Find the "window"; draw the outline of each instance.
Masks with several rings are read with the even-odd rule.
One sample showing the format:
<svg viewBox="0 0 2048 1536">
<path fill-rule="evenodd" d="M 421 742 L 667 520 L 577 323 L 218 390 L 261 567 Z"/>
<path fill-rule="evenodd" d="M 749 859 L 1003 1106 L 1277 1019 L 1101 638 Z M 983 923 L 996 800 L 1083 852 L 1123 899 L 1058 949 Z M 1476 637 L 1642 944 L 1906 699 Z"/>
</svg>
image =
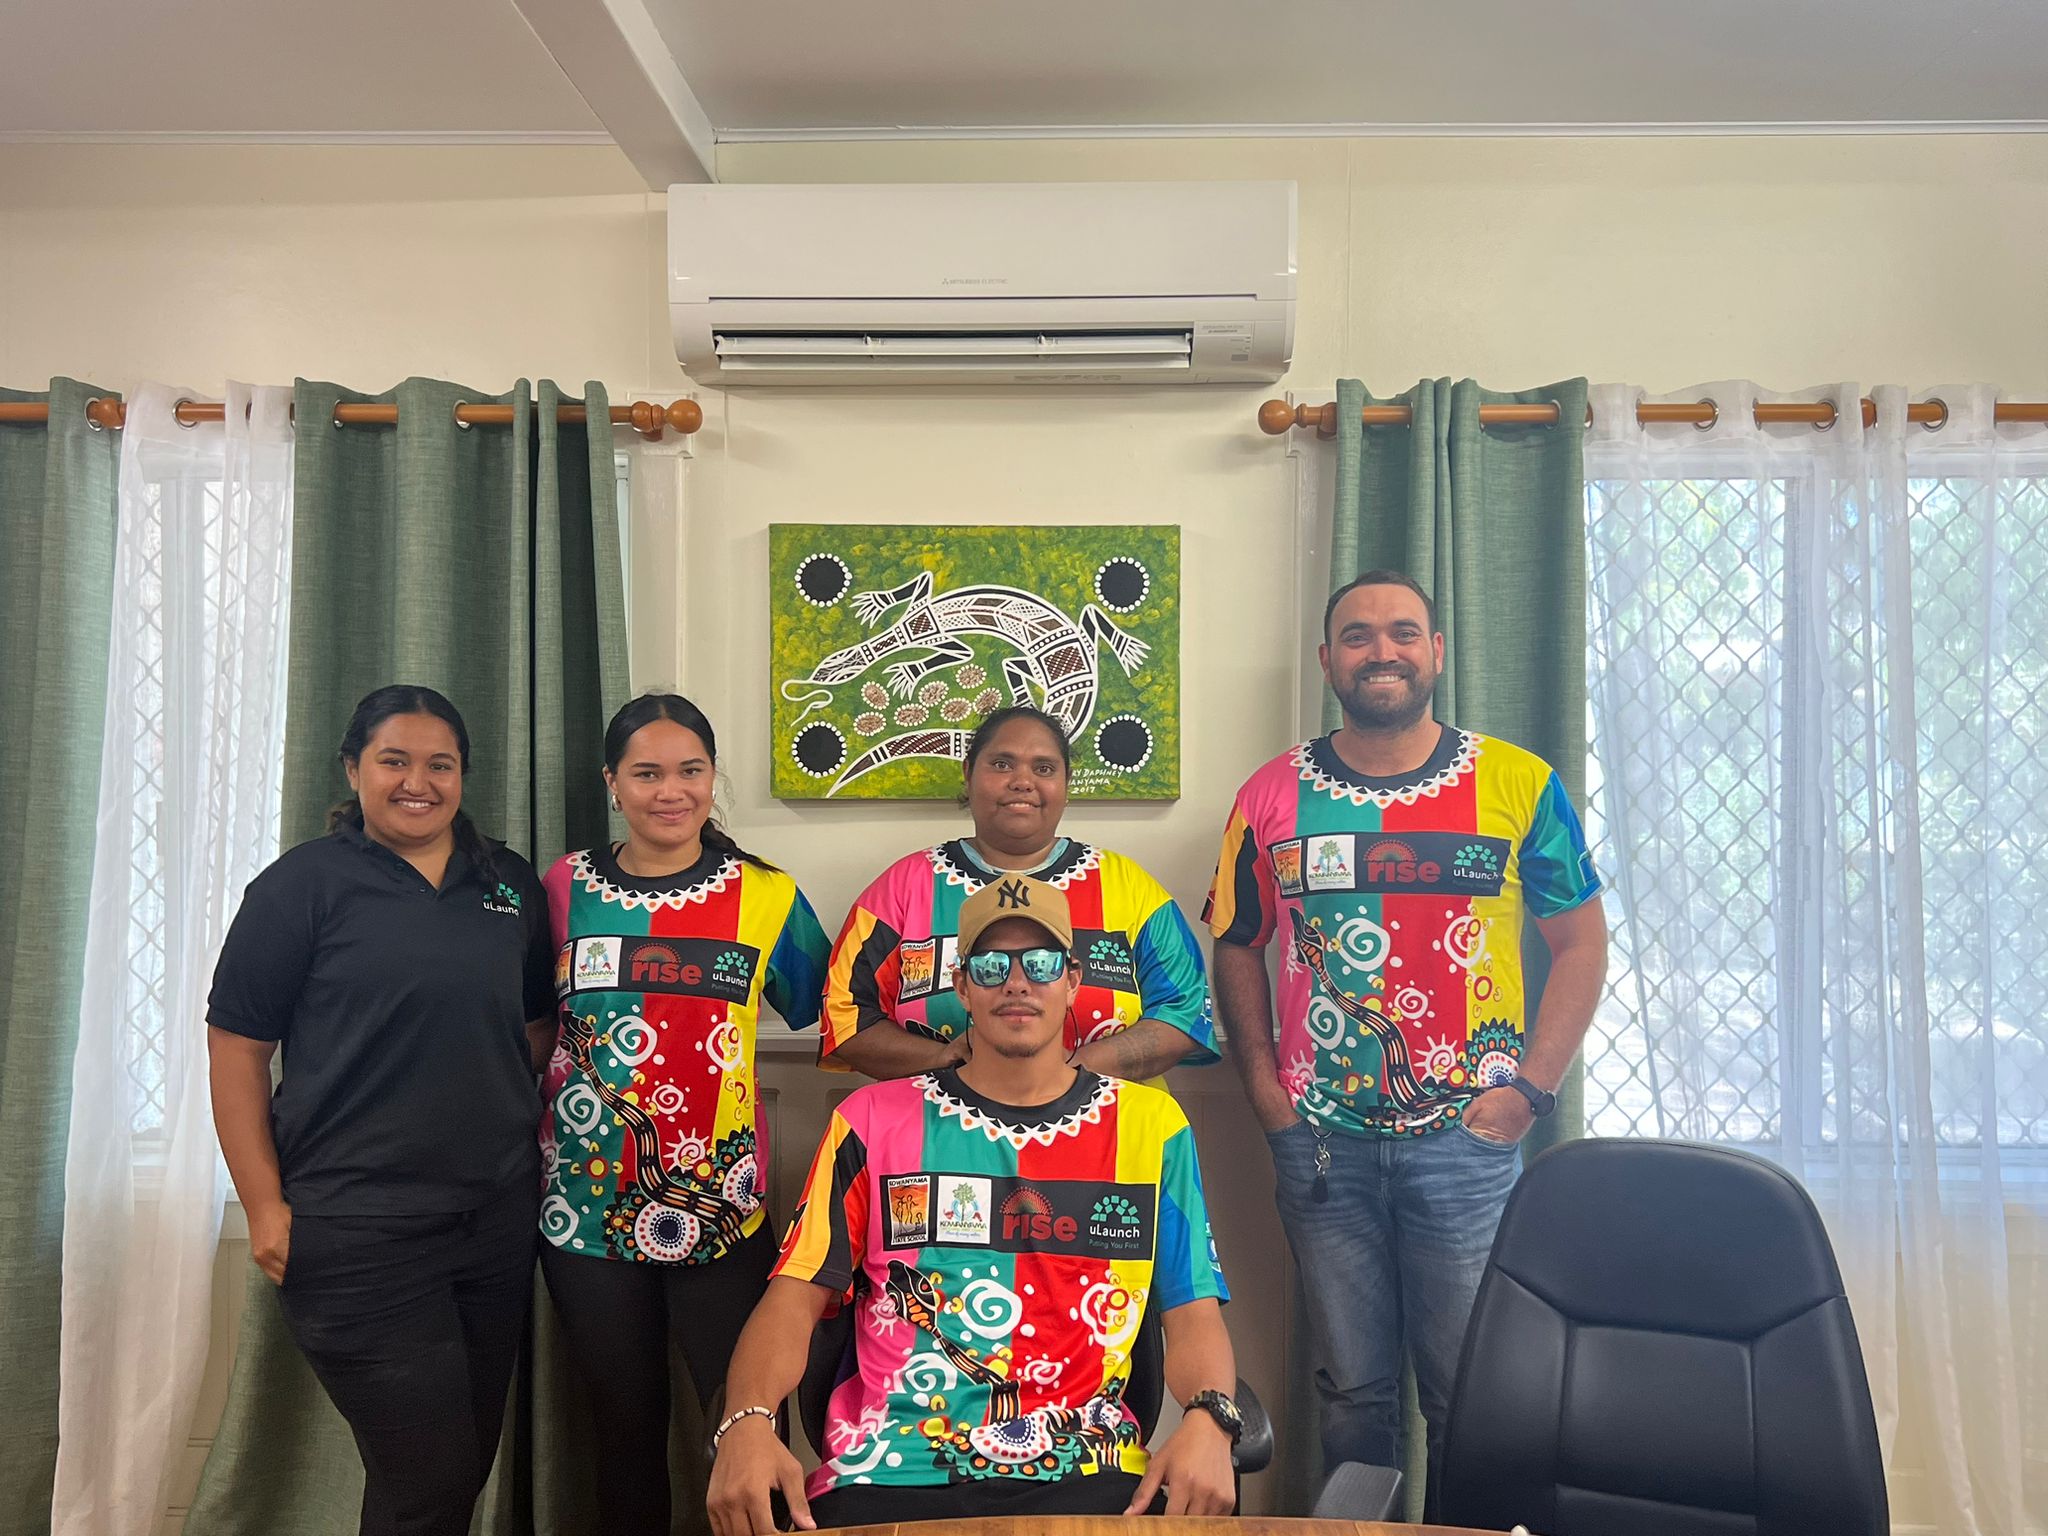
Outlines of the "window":
<svg viewBox="0 0 2048 1536">
<path fill-rule="evenodd" d="M 128 706 L 111 724 L 102 771 L 119 776 L 117 796 L 102 795 L 102 817 L 113 804 L 124 808 L 113 880 L 126 924 L 123 969 L 107 1002 L 124 1029 L 131 1133 L 141 1142 L 160 1141 L 165 1123 L 167 1082 L 178 1040 L 194 1037 L 168 1028 L 176 927 L 218 934 L 225 926 L 225 910 L 189 911 L 191 903 L 237 902 L 241 886 L 198 877 L 172 884 L 184 858 L 206 842 L 193 834 L 201 825 L 229 826 L 259 868 L 275 852 L 280 834 L 276 765 L 281 755 L 281 711 L 248 710 L 238 691 L 251 676 L 221 653 L 242 639 L 267 651 L 241 620 L 242 604 L 271 599 L 249 592 L 251 579 L 267 594 L 277 590 L 279 541 L 229 552 L 230 518 L 220 478 L 193 471 L 189 461 L 176 472 L 124 488 L 124 541 L 115 617 L 116 699 Z M 203 1000 L 206 978 L 186 978 L 182 995 Z M 265 722 L 263 740 L 241 739 L 258 722 Z M 95 900 L 108 867 L 104 859 L 96 871 Z M 210 799 L 203 809 L 189 808 L 194 794 Z M 264 679 L 262 686 L 281 693 L 281 679 Z"/>
<path fill-rule="evenodd" d="M 1824 472 L 1729 475 L 1704 458 L 1690 478 L 1589 480 L 1589 832 L 1610 891 L 1611 982 L 1586 1043 L 1586 1116 L 1595 1135 L 1670 1135 L 1778 1150 L 1883 1142 L 1919 1122 L 1900 1103 L 1924 1092 L 1939 1148 L 2048 1149 L 2048 881 L 2048 474 L 1916 454 L 1895 493 L 1896 520 L 1870 513 L 1888 498 L 1828 486 Z M 1894 1061 L 1893 1019 L 1925 1007 L 1926 1063 Z"/>
</svg>

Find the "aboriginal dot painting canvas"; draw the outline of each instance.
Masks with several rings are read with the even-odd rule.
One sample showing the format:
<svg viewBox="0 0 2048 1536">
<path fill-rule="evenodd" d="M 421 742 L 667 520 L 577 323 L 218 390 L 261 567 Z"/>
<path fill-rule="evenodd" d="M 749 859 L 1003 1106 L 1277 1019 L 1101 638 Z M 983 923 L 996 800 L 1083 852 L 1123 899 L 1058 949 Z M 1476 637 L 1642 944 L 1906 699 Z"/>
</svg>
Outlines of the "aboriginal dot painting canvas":
<svg viewBox="0 0 2048 1536">
<path fill-rule="evenodd" d="M 783 798 L 948 799 L 958 792 L 967 737 L 984 714 L 1009 703 L 1031 703 L 1059 719 L 1071 741 L 1073 799 L 1170 799 L 1179 797 L 1180 529 L 1170 526 L 949 527 L 777 524 L 771 528 L 772 792 Z"/>
</svg>

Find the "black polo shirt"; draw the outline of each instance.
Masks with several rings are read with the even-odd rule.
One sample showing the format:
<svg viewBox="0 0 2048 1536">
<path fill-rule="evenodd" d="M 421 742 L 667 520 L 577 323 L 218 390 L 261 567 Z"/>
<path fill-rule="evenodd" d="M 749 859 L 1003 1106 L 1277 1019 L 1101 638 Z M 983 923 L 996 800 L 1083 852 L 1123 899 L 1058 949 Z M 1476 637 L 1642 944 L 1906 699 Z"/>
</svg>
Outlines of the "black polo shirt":
<svg viewBox="0 0 2048 1536">
<path fill-rule="evenodd" d="M 422 1214 L 473 1210 L 524 1182 L 539 1190 L 538 1095 L 523 1024 L 555 1010 L 552 945 L 543 887 L 525 858 L 495 847 L 493 880 L 457 850 L 438 891 L 398 855 L 346 824 L 337 832 L 292 848 L 251 882 L 223 945 L 209 1001 L 209 1023 L 244 1037 L 282 1042 L 282 1076 L 272 1101 L 272 1123 L 287 1204 L 306 1214 Z"/>
</svg>

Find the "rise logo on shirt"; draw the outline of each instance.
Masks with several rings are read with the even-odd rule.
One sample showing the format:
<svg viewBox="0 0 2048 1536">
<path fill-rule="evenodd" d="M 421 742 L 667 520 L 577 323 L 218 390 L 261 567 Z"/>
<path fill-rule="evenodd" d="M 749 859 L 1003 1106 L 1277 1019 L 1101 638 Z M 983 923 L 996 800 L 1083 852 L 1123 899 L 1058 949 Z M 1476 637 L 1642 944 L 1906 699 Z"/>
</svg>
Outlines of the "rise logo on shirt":
<svg viewBox="0 0 2048 1536">
<path fill-rule="evenodd" d="M 740 1002 L 748 1000 L 762 953 L 757 947 L 734 940 L 679 937 L 620 936 L 578 939 L 569 977 L 570 991 L 615 990 L 707 997 Z"/>
<path fill-rule="evenodd" d="M 1274 844 L 1270 854 L 1275 880 L 1281 894 L 1370 892 L 1384 894 L 1497 896 L 1503 887 L 1510 846 L 1506 839 L 1461 833 L 1413 832 L 1398 834 L 1318 834 Z"/>
<path fill-rule="evenodd" d="M 1150 1257 L 1152 1250 L 1156 1189 L 1153 1185 L 933 1172 L 882 1179 L 891 1248 L 927 1246 L 985 1247 L 997 1252 L 1067 1254 L 1106 1258 Z"/>
</svg>

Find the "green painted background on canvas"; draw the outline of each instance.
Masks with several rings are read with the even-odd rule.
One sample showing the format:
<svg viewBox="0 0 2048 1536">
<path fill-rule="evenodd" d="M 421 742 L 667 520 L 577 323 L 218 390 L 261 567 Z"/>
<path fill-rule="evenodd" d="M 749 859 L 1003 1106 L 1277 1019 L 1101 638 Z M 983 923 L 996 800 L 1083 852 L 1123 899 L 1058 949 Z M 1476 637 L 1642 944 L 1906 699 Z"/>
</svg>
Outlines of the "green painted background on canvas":
<svg viewBox="0 0 2048 1536">
<path fill-rule="evenodd" d="M 1150 647 L 1141 665 L 1128 677 L 1106 644 L 1091 646 L 1098 684 L 1094 709 L 1073 745 L 1073 799 L 1170 799 L 1179 796 L 1180 529 L 1170 526 L 993 527 L 779 524 L 770 525 L 772 792 L 783 798 L 951 798 L 961 786 L 959 763 L 930 757 L 898 759 L 855 778 L 834 793 L 835 779 L 870 749 L 909 729 L 970 729 L 992 703 L 1010 701 L 1000 664 L 1018 653 L 1013 644 L 989 634 L 962 634 L 972 659 L 931 672 L 907 700 L 892 691 L 877 710 L 872 688 L 887 688 L 890 662 L 923 657 L 928 648 L 917 644 L 876 659 L 856 676 L 830 686 L 830 703 L 805 714 L 806 702 L 784 696 L 785 680 L 807 678 L 828 655 L 882 634 L 904 619 L 909 605 L 893 607 L 871 626 L 854 611 L 858 593 L 893 589 L 929 570 L 937 601 L 956 588 L 995 583 L 1033 593 L 1078 623 L 1091 603 L 1117 628 Z M 1098 590 L 1101 568 L 1114 561 L 1112 593 L 1129 598 L 1130 560 L 1140 563 L 1149 579 L 1142 598 L 1127 612 L 1111 611 Z M 1104 745 L 1128 758 L 1141 733 L 1127 722 L 1105 739 L 1103 728 L 1118 717 L 1135 717 L 1150 734 L 1151 754 L 1137 769 L 1112 770 L 1101 755 Z M 846 565 L 845 577 L 816 560 L 808 576 L 814 593 L 827 593 L 843 578 L 844 590 L 828 604 L 805 599 L 797 574 L 814 556 L 836 556 Z M 815 764 L 829 760 L 835 730 L 846 745 L 837 771 L 807 773 L 794 754 L 799 731 Z"/>
</svg>

